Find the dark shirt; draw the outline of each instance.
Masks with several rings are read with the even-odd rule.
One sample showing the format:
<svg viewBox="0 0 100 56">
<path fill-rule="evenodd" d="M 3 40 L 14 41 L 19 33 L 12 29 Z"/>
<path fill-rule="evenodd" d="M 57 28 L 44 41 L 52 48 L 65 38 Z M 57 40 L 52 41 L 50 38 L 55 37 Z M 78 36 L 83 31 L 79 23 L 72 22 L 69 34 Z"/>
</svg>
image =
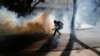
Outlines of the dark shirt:
<svg viewBox="0 0 100 56">
<path fill-rule="evenodd" d="M 63 28 L 63 23 L 59 21 L 55 21 L 57 22 L 55 24 L 56 28 L 61 29 Z"/>
</svg>

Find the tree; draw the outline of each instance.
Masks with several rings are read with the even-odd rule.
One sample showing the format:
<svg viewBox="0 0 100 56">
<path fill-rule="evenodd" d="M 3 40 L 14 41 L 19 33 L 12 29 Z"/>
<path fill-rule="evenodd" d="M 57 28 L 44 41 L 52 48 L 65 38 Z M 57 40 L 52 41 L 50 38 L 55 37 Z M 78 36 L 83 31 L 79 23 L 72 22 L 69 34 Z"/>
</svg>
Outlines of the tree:
<svg viewBox="0 0 100 56">
<path fill-rule="evenodd" d="M 96 9 L 97 11 L 100 6 L 100 0 L 96 0 L 96 6 L 94 10 L 93 10 L 95 13 Z"/>
<path fill-rule="evenodd" d="M 33 11 L 37 4 L 41 3 L 40 2 L 44 3 L 46 1 L 44 0 L 38 0 L 31 9 L 30 12 Z M 37 0 L 35 0 L 35 1 L 36 1 Z"/>
<path fill-rule="evenodd" d="M 73 12 L 71 24 L 71 30 L 73 30 L 75 26 L 74 23 L 75 23 L 75 19 L 77 7 L 77 3 L 76 5 L 77 0 L 73 0 Z"/>
<path fill-rule="evenodd" d="M 9 9 L 10 10 L 17 12 L 19 15 L 20 16 L 25 16 L 25 15 L 30 13 L 35 9 L 36 5 L 37 5 L 41 2 L 44 3 L 46 1 L 44 0 L 33 0 L 35 1 L 31 0 L 9 0 L 11 1 L 5 0 L 0 0 L 1 3 L 0 4 L 2 3 L 2 5 L 3 5 Z M 31 3 L 35 2 L 33 3 L 35 3 L 34 6 L 31 6 Z"/>
</svg>

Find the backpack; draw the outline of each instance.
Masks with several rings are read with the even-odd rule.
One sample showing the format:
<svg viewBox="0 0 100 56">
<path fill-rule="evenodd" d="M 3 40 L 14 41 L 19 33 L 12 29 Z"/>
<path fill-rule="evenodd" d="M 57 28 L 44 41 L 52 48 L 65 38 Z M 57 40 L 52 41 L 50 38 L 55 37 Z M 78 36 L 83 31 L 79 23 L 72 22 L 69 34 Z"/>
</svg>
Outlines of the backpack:
<svg viewBox="0 0 100 56">
<path fill-rule="evenodd" d="M 59 22 L 58 28 L 61 29 L 63 29 L 63 25 L 65 25 L 61 22 Z"/>
</svg>

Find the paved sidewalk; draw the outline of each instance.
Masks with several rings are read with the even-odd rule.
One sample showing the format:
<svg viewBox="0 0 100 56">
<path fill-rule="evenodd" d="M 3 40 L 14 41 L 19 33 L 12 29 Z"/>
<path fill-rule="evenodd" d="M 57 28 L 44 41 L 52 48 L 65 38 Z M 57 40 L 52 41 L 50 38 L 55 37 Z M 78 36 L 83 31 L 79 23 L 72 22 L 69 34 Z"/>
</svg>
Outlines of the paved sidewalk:
<svg viewBox="0 0 100 56">
<path fill-rule="evenodd" d="M 84 49 L 80 50 L 72 50 L 70 56 L 100 56 L 100 55 L 99 55 L 96 53 L 88 49 Z M 62 55 L 62 51 L 56 51 L 54 52 L 50 52 L 45 55 L 48 56 L 68 56 L 69 54 L 68 53 L 70 52 L 66 51 L 65 53 L 67 54 Z M 100 48 L 95 48 L 96 50 L 100 52 Z"/>
<path fill-rule="evenodd" d="M 56 41 L 58 41 L 58 43 L 57 48 L 51 49 L 51 51 L 48 51 L 43 54 L 46 54 L 42 56 L 100 56 L 100 30 L 96 29 L 84 29 L 82 30 L 76 30 L 76 36 L 73 38 L 74 37 L 69 35 L 71 34 L 63 33 L 61 36 L 57 37 L 59 36 L 53 37 L 55 38 L 51 41 L 53 41 L 53 45 L 56 45 Z M 29 48 L 32 52 L 32 49 L 34 50 L 34 48 L 33 48 Z M 47 49 L 44 48 L 44 50 L 46 50 L 49 48 L 47 46 Z M 39 53 L 37 53 L 41 55 L 40 53 L 42 53 L 42 51 Z M 39 46 L 40 41 L 38 44 Z M 51 47 L 53 46 L 48 46 L 50 47 Z M 41 43 L 42 45 L 42 42 Z"/>
</svg>

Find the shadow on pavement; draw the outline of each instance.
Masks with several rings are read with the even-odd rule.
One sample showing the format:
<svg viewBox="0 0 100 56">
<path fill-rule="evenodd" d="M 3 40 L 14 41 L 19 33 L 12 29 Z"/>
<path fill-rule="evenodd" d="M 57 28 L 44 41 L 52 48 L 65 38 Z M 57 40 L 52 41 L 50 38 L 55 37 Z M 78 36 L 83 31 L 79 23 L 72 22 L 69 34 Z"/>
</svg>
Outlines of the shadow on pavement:
<svg viewBox="0 0 100 56">
<path fill-rule="evenodd" d="M 94 52 L 99 56 L 100 56 L 100 52 L 95 49 L 94 49 L 90 47 L 84 43 L 77 39 L 74 26 L 74 20 L 76 19 L 73 19 L 71 23 L 71 29 L 70 38 L 68 44 L 67 44 L 65 49 L 62 53 L 61 56 L 67 56 L 65 55 L 70 56 L 71 52 L 72 51 L 74 42 L 76 42 L 82 46 L 83 47 L 87 49 L 89 49 Z"/>
<path fill-rule="evenodd" d="M 39 49 L 35 52 L 32 53 L 26 56 L 44 56 L 49 52 L 56 48 L 57 48 L 58 43 L 58 39 L 61 37 L 58 35 L 54 36 L 54 35 L 50 37 L 51 38 L 47 40 L 49 41 L 45 44 Z"/>
<path fill-rule="evenodd" d="M 84 43 L 77 39 L 74 26 L 74 22 L 73 21 L 75 20 L 72 20 L 71 25 L 71 29 L 70 38 L 68 44 L 67 44 L 65 49 L 62 53 L 61 56 L 70 56 L 71 52 L 72 51 L 74 42 L 76 42 L 81 45 L 81 46 L 94 52 L 99 56 L 100 56 L 100 52 L 95 49 L 94 49 L 90 47 Z"/>
<path fill-rule="evenodd" d="M 1 38 L 6 38 L 2 40 L 0 40 L 0 55 L 2 54 L 6 54 L 9 53 L 7 54 L 13 53 L 11 54 L 15 53 L 19 53 L 33 43 L 36 43 L 34 42 L 39 41 L 49 37 L 51 35 L 47 34 L 41 33 L 38 33 L 34 34 L 26 34 L 12 35 L 8 35 L 0 37 Z"/>
<path fill-rule="evenodd" d="M 83 47 L 87 49 L 89 49 L 94 52 L 99 56 L 100 56 L 100 52 L 95 49 L 92 48 L 88 46 L 84 43 L 77 39 L 75 31 L 75 27 L 74 29 L 75 25 L 74 26 L 75 21 L 75 18 L 77 10 L 77 0 L 73 0 L 73 13 L 71 23 L 70 29 L 71 27 L 70 37 L 69 41 L 65 49 L 62 53 L 61 56 L 70 56 L 73 46 L 74 42 L 76 42 L 82 46 Z"/>
<path fill-rule="evenodd" d="M 76 37 L 72 35 L 70 38 L 68 43 L 65 49 L 62 53 L 61 56 L 70 56 L 73 46 L 74 42 L 76 42 L 86 49 L 88 49 L 94 52 L 99 56 L 100 56 L 100 51 L 97 50 L 91 47 L 90 47 L 76 38 Z M 73 37 L 74 37 L 74 38 L 73 39 Z"/>
</svg>

